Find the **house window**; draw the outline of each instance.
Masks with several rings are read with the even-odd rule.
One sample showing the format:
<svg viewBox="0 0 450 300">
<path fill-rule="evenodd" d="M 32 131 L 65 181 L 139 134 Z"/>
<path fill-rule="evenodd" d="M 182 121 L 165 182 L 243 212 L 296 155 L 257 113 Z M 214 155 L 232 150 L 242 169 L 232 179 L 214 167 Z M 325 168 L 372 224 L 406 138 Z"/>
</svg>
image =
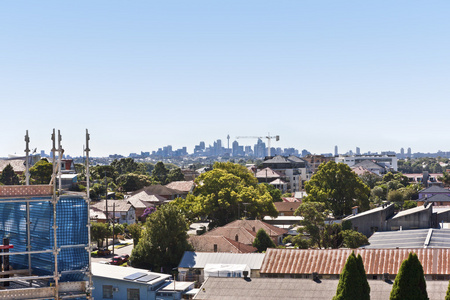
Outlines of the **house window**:
<svg viewBox="0 0 450 300">
<path fill-rule="evenodd" d="M 217 252 L 218 249 L 217 244 L 214 244 L 214 252 Z"/>
<path fill-rule="evenodd" d="M 103 298 L 106 299 L 112 299 L 113 297 L 113 289 L 112 285 L 105 285 L 101 286 L 103 287 Z"/>
<path fill-rule="evenodd" d="M 140 300 L 140 298 L 139 289 L 134 289 L 128 288 L 127 291 L 127 300 Z"/>
</svg>

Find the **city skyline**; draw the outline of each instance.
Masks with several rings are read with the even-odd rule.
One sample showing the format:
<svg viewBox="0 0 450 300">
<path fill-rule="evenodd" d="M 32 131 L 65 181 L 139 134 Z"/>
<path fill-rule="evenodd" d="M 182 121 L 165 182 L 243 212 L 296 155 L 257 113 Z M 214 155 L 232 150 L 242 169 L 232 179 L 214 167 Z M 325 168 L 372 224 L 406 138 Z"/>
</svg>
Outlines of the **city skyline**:
<svg viewBox="0 0 450 300">
<path fill-rule="evenodd" d="M 70 156 L 82 156 L 85 128 L 91 133 L 91 156 L 102 156 L 115 153 L 126 155 L 139 151 L 152 151 L 167 145 L 179 148 L 187 146 L 190 153 L 201 139 L 208 145 L 230 134 L 231 142 L 238 136 L 280 135 L 280 141 L 272 143 L 271 147 L 306 149 L 312 153 L 333 153 L 334 144 L 343 152 L 359 147 L 362 152 L 398 151 L 411 147 L 414 152 L 450 151 L 443 119 L 436 113 L 448 106 L 450 68 L 448 31 L 450 2 L 444 1 L 429 3 L 403 1 L 351 2 L 259 1 L 194 2 L 172 1 L 155 2 L 138 0 L 131 3 L 101 0 L 93 2 L 82 0 L 75 3 L 53 1 L 24 3 L 11 1 L 0 4 L 0 32 L 3 44 L 0 98 L 4 109 L 1 120 L 0 155 L 23 154 L 25 130 L 30 130 L 30 148 L 51 149 L 50 135 L 53 128 L 61 129 L 63 147 Z"/>
</svg>

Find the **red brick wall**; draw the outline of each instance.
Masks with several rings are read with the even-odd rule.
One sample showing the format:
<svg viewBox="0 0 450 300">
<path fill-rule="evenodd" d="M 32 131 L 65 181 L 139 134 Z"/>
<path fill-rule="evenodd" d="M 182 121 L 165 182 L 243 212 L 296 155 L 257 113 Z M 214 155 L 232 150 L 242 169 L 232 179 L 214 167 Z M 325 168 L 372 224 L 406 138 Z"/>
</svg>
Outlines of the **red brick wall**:
<svg viewBox="0 0 450 300">
<path fill-rule="evenodd" d="M 4 197 L 27 196 L 37 196 L 52 195 L 53 193 L 53 186 L 51 185 L 31 185 L 27 186 L 15 185 L 3 185 L 5 186 L 0 186 L 0 197 Z"/>
</svg>

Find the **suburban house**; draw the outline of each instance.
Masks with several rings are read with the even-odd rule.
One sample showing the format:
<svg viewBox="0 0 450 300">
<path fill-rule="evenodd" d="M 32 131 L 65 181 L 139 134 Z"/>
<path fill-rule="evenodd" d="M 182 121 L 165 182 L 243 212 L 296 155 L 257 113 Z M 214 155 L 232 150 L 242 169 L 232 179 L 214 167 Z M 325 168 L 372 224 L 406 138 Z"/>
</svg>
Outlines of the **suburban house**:
<svg viewBox="0 0 450 300">
<path fill-rule="evenodd" d="M 173 281 L 170 280 L 172 276 L 167 274 L 151 272 L 144 269 L 119 267 L 112 265 L 96 263 L 92 263 L 92 277 L 94 286 L 93 295 L 94 299 L 143 299 L 147 300 L 166 299 L 182 299 L 183 295 L 193 288 L 195 282 L 176 282 L 176 287 L 173 286 Z"/>
<path fill-rule="evenodd" d="M 136 217 L 135 208 L 130 204 L 129 204 L 127 200 L 102 200 L 99 202 L 91 205 L 91 207 L 99 210 L 106 214 L 106 202 L 108 202 L 108 215 L 112 216 L 114 211 L 115 220 L 116 218 L 120 224 L 126 223 L 129 224 L 134 224 L 136 221 Z"/>
<path fill-rule="evenodd" d="M 417 205 L 423 205 L 425 202 L 434 204 L 432 205 L 435 206 L 450 206 L 450 196 L 446 194 L 442 193 L 443 194 L 435 194 L 429 197 L 422 198 L 422 199 L 417 201 Z"/>
<path fill-rule="evenodd" d="M 154 206 L 154 205 L 139 199 L 138 197 L 131 197 L 126 199 L 126 200 L 135 210 L 135 214 L 137 219 L 140 220 L 140 219 L 146 208 Z"/>
<path fill-rule="evenodd" d="M 276 244 L 281 244 L 284 236 L 287 232 L 287 230 L 276 227 L 259 220 L 237 220 L 220 227 L 216 228 L 203 234 L 202 236 L 223 236 L 229 239 L 249 245 L 252 245 L 254 239 L 259 229 L 263 229 L 272 239 Z"/>
<path fill-rule="evenodd" d="M 269 168 L 273 170 L 282 175 L 281 179 L 287 183 L 288 191 L 293 193 L 302 189 L 304 182 L 310 180 L 311 174 L 309 168 L 306 162 L 300 158 L 292 155 L 288 157 L 278 155 L 274 157 L 268 157 L 262 164 L 263 168 Z"/>
<path fill-rule="evenodd" d="M 358 163 L 357 163 L 352 166 L 351 167 L 352 170 L 357 169 L 363 169 L 371 173 L 373 173 L 379 176 L 382 176 L 387 173 L 386 166 L 384 165 L 379 164 L 374 161 L 370 160 L 364 160 Z"/>
<path fill-rule="evenodd" d="M 425 177 L 423 173 L 412 173 L 408 174 L 402 174 L 407 177 L 411 183 L 419 183 L 428 184 L 425 186 L 429 186 L 436 185 L 440 186 L 443 184 L 436 178 L 438 178 L 444 174 L 440 173 L 425 173 Z M 424 177 L 426 181 L 427 179 L 427 183 L 424 182 Z"/>
<path fill-rule="evenodd" d="M 407 258 L 410 252 L 416 253 L 423 267 L 426 280 L 444 280 L 448 282 L 450 275 L 448 271 L 448 264 L 442 262 L 448 262 L 450 258 L 450 248 L 418 248 L 396 249 L 288 249 L 282 249 L 268 248 L 260 271 L 261 277 L 278 278 L 306 278 L 311 279 L 314 275 L 321 279 L 338 279 L 341 272 L 349 255 L 353 252 L 357 255 L 361 255 L 368 279 L 384 280 L 387 279 L 394 280 L 396 275 L 403 260 Z"/>
<path fill-rule="evenodd" d="M 190 193 L 192 193 L 195 187 L 195 184 L 193 180 L 189 180 L 191 181 L 174 181 L 170 183 L 165 185 L 165 187 L 170 188 L 168 189 L 176 190 L 181 192 L 181 197 L 184 198 Z"/>
<path fill-rule="evenodd" d="M 239 242 L 224 236 L 213 236 L 201 235 L 199 236 L 193 235 L 189 237 L 188 241 L 197 252 L 217 252 L 240 253 L 252 253 L 258 250 L 250 245 Z"/>
<path fill-rule="evenodd" d="M 260 270 L 265 254 L 263 253 L 210 253 L 186 251 L 183 256 L 178 266 L 178 276 L 180 280 L 187 281 L 197 281 L 201 283 L 208 277 L 244 277 L 243 271 L 247 269 L 248 275 L 246 276 L 253 278 L 260 277 Z M 234 272 L 236 276 L 233 276 L 233 270 L 241 270 L 241 272 Z"/>
<path fill-rule="evenodd" d="M 25 158 L 22 159 L 8 159 L 0 160 L 0 173 L 2 172 L 5 167 L 9 164 L 11 165 L 14 171 L 17 175 L 24 174 L 26 170 L 26 164 L 25 166 L 26 160 Z"/>
<path fill-rule="evenodd" d="M 450 191 L 449 189 L 438 186 L 431 186 L 429 187 L 424 189 L 420 191 L 419 192 L 418 200 L 420 201 L 424 201 L 426 199 L 424 198 L 429 198 L 435 195 L 445 195 L 450 196 Z"/>
<path fill-rule="evenodd" d="M 307 162 L 311 172 L 314 174 L 318 169 L 319 165 L 323 164 L 321 163 L 326 163 L 331 160 L 334 160 L 334 157 L 329 156 L 319 155 L 308 154 L 307 156 L 302 157 L 303 160 Z"/>
<path fill-rule="evenodd" d="M 344 163 L 351 167 L 361 162 L 366 160 L 373 161 L 380 165 L 384 166 L 388 170 L 398 171 L 398 166 L 397 162 L 398 160 L 395 154 L 391 155 L 340 155 L 335 157 L 335 163 Z"/>
<path fill-rule="evenodd" d="M 286 193 L 288 186 L 287 182 L 286 182 L 281 178 L 284 178 L 284 175 L 280 173 L 275 171 L 268 167 L 265 168 L 255 172 L 255 176 L 257 179 L 259 183 L 266 183 L 271 185 L 275 188 L 280 190 L 282 193 Z"/>
<path fill-rule="evenodd" d="M 296 202 L 298 201 L 293 202 L 289 202 L 285 201 L 287 202 L 274 202 L 274 204 L 279 214 L 279 216 L 294 216 L 294 213 L 299 206 L 300 206 L 301 202 Z"/>
<path fill-rule="evenodd" d="M 148 195 L 157 195 L 162 197 L 166 199 L 167 200 L 173 200 L 177 198 L 183 196 L 184 192 L 166 187 L 166 186 L 161 185 L 157 184 L 159 185 L 151 185 L 139 190 L 132 193 L 131 192 L 131 196 L 133 196 L 142 192 L 144 192 Z"/>
<path fill-rule="evenodd" d="M 157 206 L 166 203 L 167 199 L 163 197 L 158 195 L 148 194 L 144 191 L 141 191 L 131 196 L 126 197 L 125 200 L 129 201 L 133 201 L 132 202 L 137 200 L 143 202 L 148 205 L 151 206 Z"/>
</svg>

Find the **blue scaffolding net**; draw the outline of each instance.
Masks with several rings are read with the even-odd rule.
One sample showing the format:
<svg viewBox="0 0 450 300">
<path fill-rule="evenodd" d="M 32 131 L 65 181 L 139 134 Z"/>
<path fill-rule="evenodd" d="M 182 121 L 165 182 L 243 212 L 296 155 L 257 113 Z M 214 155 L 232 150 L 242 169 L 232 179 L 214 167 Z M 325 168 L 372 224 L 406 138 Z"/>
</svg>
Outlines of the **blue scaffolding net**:
<svg viewBox="0 0 450 300">
<path fill-rule="evenodd" d="M 29 269 L 30 263 L 33 274 L 38 275 L 53 275 L 55 267 L 55 256 L 51 251 L 54 245 L 53 215 L 53 205 L 50 198 L 33 198 L 33 200 L 44 200 L 37 202 L 29 202 L 27 211 L 27 202 L 0 202 L 0 236 L 9 238 L 10 242 L 15 247 L 9 252 L 26 252 L 28 243 L 30 246 L 30 251 L 50 251 L 45 253 L 38 253 L 30 254 L 31 260 L 28 254 L 10 255 L 10 265 L 15 269 Z M 61 273 L 60 281 L 77 281 L 84 280 L 85 276 L 83 272 L 89 269 L 89 254 L 86 249 L 88 245 L 88 212 L 87 203 L 83 197 L 73 196 L 62 196 L 56 206 L 57 246 L 60 250 L 57 256 L 58 260 L 58 272 Z M 27 215 L 29 215 L 30 229 L 30 241 L 28 242 Z"/>
</svg>

